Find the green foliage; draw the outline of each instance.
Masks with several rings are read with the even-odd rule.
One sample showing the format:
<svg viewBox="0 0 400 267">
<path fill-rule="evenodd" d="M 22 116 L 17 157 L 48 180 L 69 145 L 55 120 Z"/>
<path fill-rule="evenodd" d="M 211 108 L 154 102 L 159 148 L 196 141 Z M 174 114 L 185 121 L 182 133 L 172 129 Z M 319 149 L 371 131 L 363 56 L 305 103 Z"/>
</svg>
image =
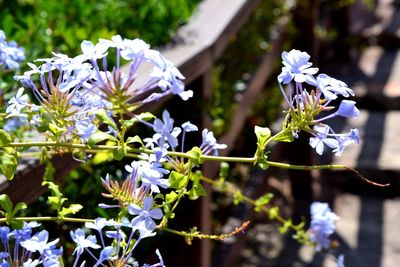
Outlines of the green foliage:
<svg viewBox="0 0 400 267">
<path fill-rule="evenodd" d="M 174 30 L 188 19 L 199 0 L 87 0 L 62 0 L 58 1 L 42 0 L 20 0 L 10 1 L 0 0 L 0 28 L 4 30 L 8 39 L 17 41 L 21 45 L 27 48 L 29 62 L 37 57 L 49 56 L 52 51 L 66 53 L 72 56 L 80 52 L 80 43 L 84 40 L 95 41 L 99 38 L 109 38 L 117 33 L 128 38 L 141 38 L 153 45 L 160 45 L 169 41 Z"/>
<path fill-rule="evenodd" d="M 186 175 L 179 173 L 175 171 L 171 171 L 169 178 L 170 186 L 170 188 L 177 189 L 178 189 L 182 188 L 186 186 L 189 180 L 189 177 Z"/>
<path fill-rule="evenodd" d="M 59 186 L 52 182 L 45 181 L 44 180 L 43 185 L 47 185 L 52 195 L 48 197 L 48 203 L 51 207 L 52 209 L 57 211 L 58 215 L 62 218 L 63 218 L 70 214 L 74 214 L 76 213 L 83 208 L 83 206 L 79 204 L 72 204 L 67 207 L 64 207 L 64 204 L 68 199 L 64 197 L 59 188 Z"/>
<path fill-rule="evenodd" d="M 14 207 L 12 202 L 8 195 L 4 194 L 0 194 L 0 205 L 1 209 L 0 211 L 0 215 L 5 217 L 7 219 L 6 223 L 17 229 L 21 229 L 23 226 L 23 221 L 13 219 L 17 214 L 18 212 L 27 208 L 26 204 L 22 202 L 18 202 Z"/>
<path fill-rule="evenodd" d="M 201 158 L 202 154 L 202 150 L 198 147 L 193 147 L 191 150 L 186 153 L 187 154 L 189 155 L 192 162 L 194 164 L 197 166 L 199 166 L 205 161 Z"/>
<path fill-rule="evenodd" d="M 260 212 L 262 207 L 270 203 L 271 199 L 273 198 L 273 194 L 271 193 L 267 193 L 255 200 L 255 205 L 254 209 L 256 212 Z"/>
</svg>

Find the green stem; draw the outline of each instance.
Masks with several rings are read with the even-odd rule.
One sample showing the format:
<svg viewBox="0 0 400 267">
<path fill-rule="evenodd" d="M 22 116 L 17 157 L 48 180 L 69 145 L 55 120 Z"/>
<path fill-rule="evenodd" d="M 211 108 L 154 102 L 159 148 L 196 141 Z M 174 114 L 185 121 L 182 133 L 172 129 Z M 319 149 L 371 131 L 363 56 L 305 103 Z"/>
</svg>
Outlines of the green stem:
<svg viewBox="0 0 400 267">
<path fill-rule="evenodd" d="M 237 190 L 234 187 L 231 183 L 225 181 L 225 183 L 231 186 L 225 187 L 221 187 L 219 183 L 221 182 L 202 176 L 201 175 L 200 179 L 212 185 L 222 191 L 226 193 L 234 195 Z M 248 197 L 241 194 L 241 197 L 242 201 L 247 203 L 255 207 L 257 202 L 249 197 Z M 287 220 L 282 217 L 278 214 L 273 218 L 277 221 L 282 224 L 284 224 Z M 269 214 L 270 209 L 265 206 L 260 206 L 262 207 L 259 207 L 262 211 L 268 214 Z M 296 225 L 290 225 L 290 229 L 291 228 L 296 231 L 300 230 L 298 226 L 297 228 Z"/>
<path fill-rule="evenodd" d="M 44 216 L 40 217 L 14 217 L 10 220 L 19 221 L 47 221 L 66 222 L 81 223 L 90 222 L 94 222 L 94 220 L 93 219 L 75 218 L 62 217 L 52 216 Z M 0 218 L 0 223 L 3 223 L 8 221 L 10 219 L 4 218 Z"/>
</svg>

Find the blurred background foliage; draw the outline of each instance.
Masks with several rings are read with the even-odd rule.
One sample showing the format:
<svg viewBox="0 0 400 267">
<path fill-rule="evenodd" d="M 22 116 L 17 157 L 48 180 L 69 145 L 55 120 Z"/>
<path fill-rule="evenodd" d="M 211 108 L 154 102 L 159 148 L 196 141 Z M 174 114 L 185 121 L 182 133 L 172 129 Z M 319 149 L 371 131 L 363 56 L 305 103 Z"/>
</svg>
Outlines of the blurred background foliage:
<svg viewBox="0 0 400 267">
<path fill-rule="evenodd" d="M 264 55 L 271 49 L 271 44 L 276 34 L 274 30 L 278 19 L 288 14 L 287 1 L 277 0 L 270 1 L 261 1 L 255 11 L 236 36 L 232 39 L 231 43 L 220 59 L 216 62 L 213 73 L 213 101 L 210 105 L 211 115 L 213 119 L 213 124 L 214 130 L 217 135 L 227 131 L 232 121 L 232 114 L 236 108 L 237 104 L 246 90 L 251 79 Z M 255 104 L 250 112 L 254 124 L 264 125 L 268 125 L 276 118 L 281 99 L 281 95 L 276 81 L 273 77 L 269 83 L 265 85 Z"/>
<path fill-rule="evenodd" d="M 9 40 L 14 40 L 27 49 L 27 60 L 31 61 L 39 57 L 47 57 L 52 52 L 62 52 L 72 57 L 80 53 L 80 43 L 84 40 L 89 40 L 97 42 L 98 38 L 109 38 L 116 34 L 132 39 L 139 37 L 154 46 L 164 44 L 170 40 L 174 33 L 175 29 L 181 25 L 188 19 L 200 0 L 62 0 L 58 1 L 44 0 L 0 0 L 0 25 Z"/>
</svg>

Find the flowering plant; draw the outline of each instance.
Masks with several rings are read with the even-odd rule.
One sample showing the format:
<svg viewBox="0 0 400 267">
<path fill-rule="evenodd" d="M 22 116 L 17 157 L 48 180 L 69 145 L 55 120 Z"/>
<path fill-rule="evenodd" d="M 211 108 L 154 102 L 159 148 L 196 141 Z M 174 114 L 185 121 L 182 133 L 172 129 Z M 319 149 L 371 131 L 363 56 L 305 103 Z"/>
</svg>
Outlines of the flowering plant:
<svg viewBox="0 0 400 267">
<path fill-rule="evenodd" d="M 22 86 L 9 101 L 4 113 L 0 117 L 4 125 L 0 132 L 0 172 L 9 179 L 13 178 L 19 160 L 26 155 L 39 157 L 47 162 L 53 155 L 69 153 L 78 161 L 86 161 L 93 155 L 102 153 L 115 160 L 132 157 L 132 163 L 125 166 L 126 177 L 121 181 L 110 175 L 100 178 L 105 191 L 106 201 L 98 206 L 104 209 L 116 209 L 119 215 L 114 218 L 80 218 L 73 215 L 84 208 L 80 203 L 66 205 L 66 198 L 55 183 L 47 177 L 42 183 L 52 192 L 48 202 L 56 215 L 44 217 L 19 217 L 18 213 L 27 207 L 24 203 L 13 204 L 7 195 L 0 195 L 1 222 L 8 224 L 0 228 L 0 237 L 3 246 L 0 255 L 0 266 L 63 266 L 63 250 L 58 238 L 50 242 L 47 230 L 33 231 L 41 221 L 56 221 L 60 223 L 84 224 L 85 229 L 79 227 L 69 233 L 75 245 L 73 266 L 85 266 L 86 262 L 93 262 L 93 266 L 140 266 L 135 257 L 136 249 L 143 239 L 156 236 L 161 230 L 183 236 L 189 244 L 194 238 L 223 239 L 247 229 L 249 222 L 245 222 L 232 232 L 218 235 L 203 234 L 194 228 L 188 232 L 169 229 L 169 222 L 174 219 L 176 209 L 183 198 L 195 199 L 207 195 L 203 184 L 208 183 L 220 190 L 235 196 L 236 202 L 247 202 L 255 206 L 255 211 L 266 212 L 270 219 L 280 221 L 282 231 L 292 229 L 300 242 L 315 246 L 316 250 L 327 249 L 331 246 L 329 237 L 335 230 L 334 222 L 339 218 L 323 203 L 314 203 L 311 209 L 312 219 L 310 229 L 306 230 L 303 223 L 296 225 L 281 216 L 278 208 L 268 206 L 271 198 L 270 193 L 252 201 L 223 176 L 215 180 L 204 176 L 199 168 L 205 161 L 242 162 L 257 165 L 262 168 L 275 167 L 298 169 L 350 169 L 343 165 L 328 165 L 306 166 L 292 165 L 268 160 L 268 145 L 273 142 L 292 142 L 297 138 L 299 130 L 311 133 L 310 146 L 322 155 L 326 145 L 339 156 L 348 144 L 360 142 L 357 128 L 345 134 L 336 133 L 326 122 L 335 116 L 356 118 L 360 113 L 352 100 L 342 100 L 338 108 L 331 106 L 332 100 L 353 95 L 353 91 L 344 83 L 325 74 L 314 76 L 318 71 L 309 61 L 310 57 L 307 53 L 294 50 L 282 54 L 284 67 L 277 79 L 288 106 L 280 131 L 274 134 L 267 128 L 256 126 L 257 148 L 253 157 L 220 157 L 217 152 L 227 146 L 218 142 L 212 131 L 204 128 L 201 132 L 202 142 L 189 149 L 185 143 L 185 136 L 200 129 L 189 121 L 177 126 L 167 110 L 163 111 L 161 119 L 150 113 L 141 111 L 143 107 L 169 95 L 178 95 L 183 101 L 193 96 L 193 92 L 185 89 L 183 76 L 173 64 L 142 40 L 137 39 L 131 40 L 117 35 L 108 40 L 102 39 L 96 44 L 84 40 L 81 45 L 82 54 L 71 58 L 67 55 L 54 53 L 52 57 L 37 59 L 37 64 L 27 63 L 31 69 L 14 77 Z M 17 67 L 21 58 L 20 51 L 0 50 L 0 55 L 6 52 L 5 60 L 0 63 L 6 69 Z M 146 137 L 131 134 L 131 130 L 139 124 L 149 128 L 154 134 Z M 157 249 L 158 263 L 142 266 L 165 266 L 161 253 Z M 108 66 L 109 57 L 115 57 L 116 66 Z"/>
</svg>

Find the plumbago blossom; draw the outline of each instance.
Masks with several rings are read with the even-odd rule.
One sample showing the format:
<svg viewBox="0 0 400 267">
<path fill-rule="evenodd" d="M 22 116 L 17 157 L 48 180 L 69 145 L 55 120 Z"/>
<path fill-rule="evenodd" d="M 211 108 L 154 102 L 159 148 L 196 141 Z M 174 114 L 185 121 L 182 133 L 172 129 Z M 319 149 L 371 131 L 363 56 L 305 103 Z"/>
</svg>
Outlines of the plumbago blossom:
<svg viewBox="0 0 400 267">
<path fill-rule="evenodd" d="M 73 266 L 86 266 L 86 260 L 80 261 L 81 255 L 85 252 L 90 255 L 94 263 L 92 266 L 123 266 L 130 267 L 139 266 L 138 262 L 134 260 L 133 253 L 138 244 L 145 238 L 154 237 L 156 233 L 148 228 L 146 223 L 142 222 L 144 212 L 139 213 L 139 215 L 131 220 L 125 217 L 119 223 L 113 220 L 107 220 L 103 218 L 96 218 L 93 223 L 85 223 L 85 227 L 95 231 L 96 235 L 91 235 L 86 235 L 85 231 L 80 228 L 70 232 L 72 240 L 77 244 L 73 254 L 75 258 Z M 152 265 L 146 264 L 141 266 L 158 266 L 163 267 L 165 266 L 159 250 L 156 250 L 156 253 L 159 258 L 159 262 Z M 149 214 L 156 214 L 162 216 L 160 209 L 152 209 Z M 98 242 L 96 234 L 100 240 Z"/>
<path fill-rule="evenodd" d="M 98 117 L 104 116 L 104 110 L 108 116 L 114 116 L 132 112 L 142 105 L 158 100 L 163 97 L 171 94 L 178 95 L 185 101 L 192 96 L 193 92 L 185 90 L 183 82 L 184 77 L 172 63 L 162 56 L 160 52 L 152 49 L 143 41 L 139 39 L 122 39 L 118 34 L 109 40 L 101 39 L 96 45 L 89 41 L 83 41 L 81 45 L 82 54 L 72 58 L 63 54 L 53 53 L 53 57 L 35 60 L 40 64 L 27 63 L 31 70 L 26 71 L 23 75 L 15 76 L 16 80 L 20 81 L 23 87 L 31 90 L 40 105 L 31 104 L 26 102 L 27 97 L 21 88 L 18 93 L 10 102 L 6 112 L 9 117 L 20 117 L 37 130 L 44 133 L 50 138 L 67 140 L 78 138 L 85 144 L 91 136 L 98 131 L 99 124 Z M 116 65 L 111 67 L 107 64 L 111 54 L 115 54 Z M 152 66 L 147 74 L 147 80 L 145 75 L 138 76 L 139 70 L 143 75 L 147 66 Z M 122 68 L 122 64 L 128 67 Z"/>
<path fill-rule="evenodd" d="M 29 223 L 24 223 L 22 229 L 12 230 L 7 226 L 0 226 L 0 233 L 1 248 L 0 255 L 0 266 L 9 267 L 31 267 L 40 265 L 47 266 L 51 266 L 55 267 L 60 265 L 59 257 L 62 256 L 62 248 L 57 248 L 56 245 L 59 240 L 58 238 L 52 241 L 49 241 L 49 233 L 45 230 L 33 234 L 33 229 L 41 225 L 35 222 L 31 222 Z"/>
<path fill-rule="evenodd" d="M 20 65 L 21 62 L 25 60 L 25 52 L 24 48 L 20 47 L 19 48 L 17 43 L 13 41 L 7 42 L 6 37 L 4 31 L 0 30 L 0 71 L 6 71 L 14 69 L 19 69 Z"/>
<path fill-rule="evenodd" d="M 327 203 L 315 202 L 310 206 L 311 216 L 311 222 L 309 230 L 310 238 L 311 242 L 315 243 L 315 250 L 319 251 L 322 249 L 329 249 L 331 244 L 330 236 L 336 231 L 335 222 L 340 218 L 333 212 L 332 212 Z"/>
<path fill-rule="evenodd" d="M 323 154 L 325 145 L 329 147 L 338 155 L 342 154 L 346 146 L 352 143 L 360 143 L 359 133 L 357 129 L 351 129 L 349 133 L 339 134 L 334 131 L 326 122 L 327 120 L 337 116 L 347 118 L 357 118 L 360 113 L 355 105 L 355 101 L 346 99 L 342 99 L 336 111 L 334 106 L 330 106 L 331 102 L 340 96 L 346 98 L 354 95 L 354 92 L 343 82 L 324 74 L 320 74 L 315 78 L 319 68 L 312 68 L 312 63 L 309 61 L 310 57 L 306 52 L 302 52 L 298 50 L 290 50 L 292 51 L 282 53 L 283 65 L 282 71 L 277 78 L 282 92 L 289 107 L 285 121 L 284 128 L 291 132 L 293 137 L 297 137 L 298 132 L 302 130 L 308 132 L 312 135 L 309 142 L 310 146 L 316 149 L 317 154 Z M 282 87 L 286 85 L 286 90 Z"/>
</svg>

